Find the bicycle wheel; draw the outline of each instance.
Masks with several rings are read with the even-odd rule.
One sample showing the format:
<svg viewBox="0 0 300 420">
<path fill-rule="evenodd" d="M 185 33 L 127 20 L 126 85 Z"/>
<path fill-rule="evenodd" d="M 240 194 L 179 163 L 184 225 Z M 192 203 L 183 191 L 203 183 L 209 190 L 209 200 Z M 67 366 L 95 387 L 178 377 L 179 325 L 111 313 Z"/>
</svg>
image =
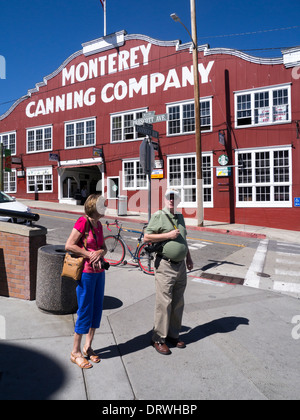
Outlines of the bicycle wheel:
<svg viewBox="0 0 300 420">
<path fill-rule="evenodd" d="M 113 235 L 109 235 L 104 238 L 107 249 L 107 253 L 105 256 L 104 260 L 110 264 L 110 265 L 115 266 L 120 264 L 123 262 L 125 255 L 125 246 L 122 240 Z"/>
<path fill-rule="evenodd" d="M 155 253 L 149 253 L 145 248 L 150 244 L 146 243 L 142 243 L 144 244 L 141 244 L 138 250 L 137 257 L 139 266 L 145 274 L 154 275 L 154 267 Z"/>
</svg>

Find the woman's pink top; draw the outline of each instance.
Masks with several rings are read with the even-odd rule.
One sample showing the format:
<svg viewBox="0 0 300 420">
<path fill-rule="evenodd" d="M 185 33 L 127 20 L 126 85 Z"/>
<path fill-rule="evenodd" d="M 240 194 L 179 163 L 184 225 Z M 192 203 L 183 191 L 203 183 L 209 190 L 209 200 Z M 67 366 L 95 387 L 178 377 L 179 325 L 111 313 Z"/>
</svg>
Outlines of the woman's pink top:
<svg viewBox="0 0 300 420">
<path fill-rule="evenodd" d="M 93 233 L 90 225 L 86 217 L 82 216 L 75 222 L 74 228 L 82 234 L 82 236 L 78 244 L 82 249 L 84 246 L 84 242 L 86 233 L 87 231 L 87 238 L 86 249 L 91 252 L 102 248 L 104 243 L 102 224 L 98 220 L 97 227 L 93 227 L 93 230 L 96 236 L 97 242 L 95 241 Z M 87 273 L 91 273 L 102 272 L 103 269 L 94 270 L 91 263 L 90 264 L 89 259 L 85 259 L 85 262 L 83 272 Z"/>
</svg>

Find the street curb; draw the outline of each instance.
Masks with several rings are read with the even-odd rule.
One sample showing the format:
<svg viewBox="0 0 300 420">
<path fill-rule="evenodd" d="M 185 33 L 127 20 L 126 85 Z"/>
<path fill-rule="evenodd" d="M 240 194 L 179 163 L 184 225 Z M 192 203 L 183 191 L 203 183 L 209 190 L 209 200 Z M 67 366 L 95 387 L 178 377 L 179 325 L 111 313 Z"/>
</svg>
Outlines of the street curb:
<svg viewBox="0 0 300 420">
<path fill-rule="evenodd" d="M 235 236 L 245 237 L 249 238 L 264 239 L 267 237 L 265 234 L 261 234 L 250 232 L 226 229 L 209 227 L 200 227 L 188 225 L 187 226 L 188 229 L 206 232 L 216 233 Z M 136 219 L 130 215 L 126 217 L 114 216 L 108 215 L 104 217 L 113 220 L 117 219 L 121 221 L 129 221 L 135 223 L 147 223 L 147 221 L 145 220 Z M 71 214 L 77 214 L 79 218 L 85 212 L 79 212 L 68 210 L 52 209 L 40 207 L 35 207 L 31 206 L 31 209 L 34 209 L 46 211 L 51 211 L 64 213 Z"/>
</svg>

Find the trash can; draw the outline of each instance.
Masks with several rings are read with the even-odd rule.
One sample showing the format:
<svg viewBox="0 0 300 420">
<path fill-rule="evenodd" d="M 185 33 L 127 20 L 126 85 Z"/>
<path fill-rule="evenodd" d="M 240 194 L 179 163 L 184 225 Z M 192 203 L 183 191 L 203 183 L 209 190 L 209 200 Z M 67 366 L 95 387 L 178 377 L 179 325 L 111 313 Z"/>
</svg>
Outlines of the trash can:
<svg viewBox="0 0 300 420">
<path fill-rule="evenodd" d="M 118 216 L 122 216 L 127 215 L 127 196 L 119 196 L 118 199 Z"/>
<path fill-rule="evenodd" d="M 61 277 L 63 263 L 66 251 L 63 245 L 46 245 L 38 249 L 37 276 L 36 303 L 39 309 L 46 312 L 59 315 L 76 313 L 77 309 L 76 282 L 70 278 Z"/>
</svg>

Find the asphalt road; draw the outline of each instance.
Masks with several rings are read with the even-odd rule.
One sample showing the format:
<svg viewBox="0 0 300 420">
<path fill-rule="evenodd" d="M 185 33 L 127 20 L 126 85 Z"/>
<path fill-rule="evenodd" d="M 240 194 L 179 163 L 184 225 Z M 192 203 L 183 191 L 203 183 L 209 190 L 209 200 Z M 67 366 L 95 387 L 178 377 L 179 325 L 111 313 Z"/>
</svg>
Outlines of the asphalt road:
<svg viewBox="0 0 300 420">
<path fill-rule="evenodd" d="M 251 238 L 232 236 L 226 236 L 219 234 L 208 232 L 200 232 L 196 230 L 188 230 L 188 241 L 189 247 L 194 263 L 194 270 L 200 270 L 205 271 L 213 266 L 215 266 L 237 250 L 248 247 L 255 248 L 259 245 L 259 240 Z M 75 222 L 79 216 L 72 214 L 52 211 L 38 210 L 37 212 L 40 216 L 39 225 L 46 227 L 48 231 L 47 238 L 47 244 L 64 245 L 73 227 Z M 137 242 L 138 234 L 123 231 L 122 236 L 131 248 L 135 249 Z M 127 221 L 122 224 L 126 228 L 141 231 L 143 225 Z M 113 222 L 113 219 L 104 218 L 101 219 L 104 229 L 104 235 L 108 235 L 112 233 L 106 227 L 105 221 Z M 114 227 L 111 229 L 116 232 Z M 128 260 L 129 255 L 125 256 Z"/>
</svg>

